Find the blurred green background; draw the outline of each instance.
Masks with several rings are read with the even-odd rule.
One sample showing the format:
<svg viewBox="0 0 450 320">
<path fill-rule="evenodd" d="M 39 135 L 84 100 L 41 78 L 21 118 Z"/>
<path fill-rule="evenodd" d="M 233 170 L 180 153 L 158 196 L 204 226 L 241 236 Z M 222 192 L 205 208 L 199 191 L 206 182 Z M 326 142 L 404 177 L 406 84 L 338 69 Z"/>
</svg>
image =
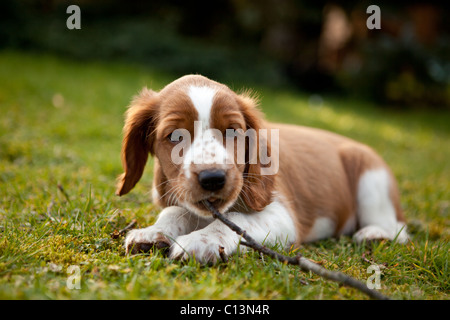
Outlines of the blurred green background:
<svg viewBox="0 0 450 320">
<path fill-rule="evenodd" d="M 369 1 L 348 1 L 342 2 L 302 0 L 234 0 L 198 1 L 192 2 L 155 0 L 149 1 L 95 0 L 2 0 L 0 4 L 0 47 L 51 52 L 77 59 L 122 60 L 150 66 L 177 76 L 192 73 L 199 73 L 225 83 L 260 84 L 277 88 L 286 86 L 312 93 L 330 93 L 368 99 L 388 108 L 421 108 L 450 109 L 450 71 L 449 10 L 449 3 L 436 1 L 377 1 L 381 11 L 381 30 L 366 28 L 367 7 L 373 3 Z M 70 30 L 66 28 L 67 6 L 77 4 L 81 9 L 81 30 Z"/>
</svg>

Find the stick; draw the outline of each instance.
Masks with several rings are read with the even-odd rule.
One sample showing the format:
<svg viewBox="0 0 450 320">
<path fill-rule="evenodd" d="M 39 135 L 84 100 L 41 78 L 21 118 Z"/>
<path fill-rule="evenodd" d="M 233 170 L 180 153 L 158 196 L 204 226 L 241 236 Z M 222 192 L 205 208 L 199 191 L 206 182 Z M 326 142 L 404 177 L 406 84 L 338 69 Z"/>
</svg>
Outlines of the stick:
<svg viewBox="0 0 450 320">
<path fill-rule="evenodd" d="M 351 277 L 339 272 L 330 271 L 324 268 L 299 254 L 295 257 L 289 257 L 278 253 L 262 245 L 257 242 L 243 230 L 233 222 L 223 216 L 209 201 L 205 201 L 205 205 L 212 214 L 214 218 L 218 219 L 239 235 L 243 237 L 246 241 L 241 241 L 241 244 L 252 248 L 284 263 L 295 265 L 298 265 L 303 271 L 310 271 L 322 277 L 354 288 L 366 294 L 372 298 L 380 300 L 389 300 L 390 298 L 373 289 L 369 289 L 365 284 Z"/>
<path fill-rule="evenodd" d="M 134 228 L 137 222 L 136 219 L 133 219 L 127 226 L 120 230 L 118 231 L 116 230 L 115 229 L 111 235 L 112 238 L 115 239 L 121 236 L 122 236 L 128 231 Z"/>
<path fill-rule="evenodd" d="M 119 234 L 123 235 L 128 231 L 132 229 L 134 229 L 135 225 L 136 225 L 137 221 L 136 219 L 133 219 L 127 226 L 120 230 L 119 229 Z"/>
</svg>

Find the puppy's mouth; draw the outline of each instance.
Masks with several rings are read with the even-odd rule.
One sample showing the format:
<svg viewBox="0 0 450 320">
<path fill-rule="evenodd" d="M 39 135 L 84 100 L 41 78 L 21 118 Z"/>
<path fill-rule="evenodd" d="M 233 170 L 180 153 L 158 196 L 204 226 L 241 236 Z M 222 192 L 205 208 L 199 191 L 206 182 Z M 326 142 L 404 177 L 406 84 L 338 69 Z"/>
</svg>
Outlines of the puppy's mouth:
<svg viewBox="0 0 450 320">
<path fill-rule="evenodd" d="M 225 200 L 220 198 L 214 197 L 209 197 L 195 203 L 193 204 L 197 207 L 203 211 L 205 211 L 209 212 L 209 210 L 205 204 L 206 201 L 208 201 L 218 210 L 219 210 L 228 202 Z"/>
</svg>

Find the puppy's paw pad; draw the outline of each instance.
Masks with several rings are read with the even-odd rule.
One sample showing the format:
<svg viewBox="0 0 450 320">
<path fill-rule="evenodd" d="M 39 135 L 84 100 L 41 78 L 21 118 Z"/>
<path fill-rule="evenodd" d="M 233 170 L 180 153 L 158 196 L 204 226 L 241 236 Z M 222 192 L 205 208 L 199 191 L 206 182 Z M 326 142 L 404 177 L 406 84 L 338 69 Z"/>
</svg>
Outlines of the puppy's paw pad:
<svg viewBox="0 0 450 320">
<path fill-rule="evenodd" d="M 155 249 L 161 250 L 167 254 L 169 248 L 171 244 L 168 238 L 161 233 L 161 232 L 157 230 L 152 230 L 150 227 L 145 229 L 138 229 L 130 231 L 125 239 L 125 243 L 126 253 L 129 254 L 147 253 Z"/>
</svg>

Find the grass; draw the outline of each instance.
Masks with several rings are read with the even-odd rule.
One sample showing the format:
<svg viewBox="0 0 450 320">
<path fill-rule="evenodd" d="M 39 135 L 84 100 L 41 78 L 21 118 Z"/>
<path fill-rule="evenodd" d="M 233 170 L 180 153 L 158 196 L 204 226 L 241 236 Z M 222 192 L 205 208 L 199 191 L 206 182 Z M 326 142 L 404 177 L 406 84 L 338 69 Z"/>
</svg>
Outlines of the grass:
<svg viewBox="0 0 450 320">
<path fill-rule="evenodd" d="M 165 258 L 157 252 L 148 255 L 126 256 L 122 244 L 124 238 L 112 239 L 111 233 L 124 227 L 134 218 L 142 228 L 154 222 L 159 210 L 149 200 L 152 172 L 150 162 L 143 178 L 132 193 L 122 198 L 114 196 L 115 179 L 122 171 L 119 154 L 124 110 L 130 99 L 144 84 L 158 90 L 173 79 L 169 76 L 135 66 L 114 63 L 76 62 L 45 55 L 20 52 L 2 51 L 0 55 L 0 255 L 0 299 L 367 299 L 364 294 L 251 252 L 235 254 L 228 262 L 209 267 L 202 266 L 193 261 L 182 263 Z M 450 151 L 450 113 L 442 111 L 414 111 L 404 112 L 381 108 L 365 102 L 328 97 L 314 97 L 290 91 L 273 91 L 267 88 L 255 88 L 260 94 L 262 107 L 270 120 L 315 126 L 341 133 L 369 144 L 381 153 L 398 177 L 412 241 L 406 245 L 384 242 L 361 245 L 354 244 L 350 238 L 331 239 L 301 246 L 300 252 L 331 270 L 339 270 L 364 282 L 368 277 L 367 268 L 372 264 L 382 265 L 381 290 L 395 299 L 449 299 L 449 277 Z M 80 289 L 69 289 L 67 282 L 72 274 L 67 272 L 72 264 L 80 268 Z M 235 89 L 241 89 L 238 85 L 229 84 Z"/>
</svg>

